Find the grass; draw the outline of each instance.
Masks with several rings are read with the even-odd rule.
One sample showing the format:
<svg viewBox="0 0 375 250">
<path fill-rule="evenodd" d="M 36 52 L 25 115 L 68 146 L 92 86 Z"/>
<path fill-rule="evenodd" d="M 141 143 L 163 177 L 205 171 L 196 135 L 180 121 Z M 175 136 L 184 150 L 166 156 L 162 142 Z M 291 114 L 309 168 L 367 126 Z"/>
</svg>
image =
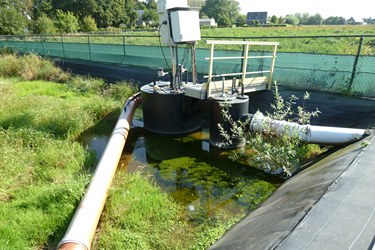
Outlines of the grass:
<svg viewBox="0 0 375 250">
<path fill-rule="evenodd" d="M 27 56 L 8 55 L 0 55 L 0 64 L 8 67 L 0 67 L 0 147 L 0 241 L 1 249 L 46 249 L 55 247 L 64 234 L 66 229 L 91 177 L 92 169 L 96 160 L 94 153 L 89 151 L 77 141 L 78 137 L 87 130 L 102 129 L 96 126 L 103 122 L 109 127 L 113 127 L 124 101 L 136 89 L 124 83 L 116 85 L 105 85 L 102 80 L 88 78 L 74 77 L 67 73 L 62 73 L 60 69 L 54 68 L 53 63 L 33 55 Z M 56 80 L 60 75 L 64 76 L 63 84 L 43 79 Z M 27 72 L 38 72 L 31 77 Z M 124 94 L 120 99 L 117 91 Z"/>
<path fill-rule="evenodd" d="M 202 29 L 201 32 L 202 37 L 207 36 L 213 36 L 221 39 L 227 37 L 263 37 L 254 40 L 276 41 L 281 42 L 277 52 L 292 52 L 309 53 L 354 55 L 358 52 L 359 38 L 300 38 L 290 39 L 286 38 L 268 39 L 265 37 L 301 36 L 318 36 L 363 35 L 375 35 L 375 25 L 344 25 L 338 26 L 322 25 L 320 26 L 299 26 L 277 27 L 259 27 L 237 28 Z M 138 36 L 158 36 L 158 32 L 143 31 L 145 32 L 128 32 L 124 33 L 119 36 L 109 36 L 103 35 L 95 36 L 91 36 L 90 41 L 93 44 L 110 44 L 123 45 L 124 41 L 122 35 L 126 36 L 126 45 L 159 46 L 159 39 L 156 37 L 135 37 Z M 375 55 L 375 38 L 365 38 L 362 50 L 362 55 Z M 86 35 L 80 36 L 64 36 L 64 42 L 69 43 L 88 43 L 88 39 Z M 61 36 L 50 36 L 45 38 L 45 42 L 52 42 L 61 43 Z M 218 49 L 242 50 L 242 47 L 217 46 Z M 197 47 L 200 48 L 209 48 L 205 43 L 206 38 L 202 38 Z M 40 37 L 30 37 L 28 41 L 40 43 Z M 218 38 L 208 38 L 212 40 Z M 21 41 L 25 38 L 20 37 Z"/>
<path fill-rule="evenodd" d="M 117 173 L 114 183 L 110 191 L 106 206 L 93 243 L 92 249 L 200 249 L 205 249 L 221 237 L 227 229 L 240 220 L 246 214 L 242 213 L 234 218 L 230 218 L 224 213 L 219 213 L 210 217 L 203 223 L 194 223 L 186 221 L 184 207 L 170 199 L 166 193 L 161 191 L 160 188 L 154 185 L 138 171 L 131 174 Z"/>
</svg>

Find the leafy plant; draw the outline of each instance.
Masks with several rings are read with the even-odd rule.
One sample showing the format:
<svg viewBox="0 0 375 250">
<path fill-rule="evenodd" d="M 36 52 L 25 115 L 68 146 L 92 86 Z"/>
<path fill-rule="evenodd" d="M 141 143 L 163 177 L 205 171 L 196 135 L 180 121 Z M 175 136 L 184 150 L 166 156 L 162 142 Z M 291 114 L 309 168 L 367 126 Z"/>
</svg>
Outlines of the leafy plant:
<svg viewBox="0 0 375 250">
<path fill-rule="evenodd" d="M 250 127 L 251 119 L 244 121 L 233 121 L 229 114 L 227 105 L 223 105 L 223 115 L 225 120 L 229 121 L 232 127 L 230 132 L 224 130 L 223 126 L 219 125 L 220 132 L 225 139 L 224 144 L 231 144 L 232 140 L 245 139 L 246 143 L 244 147 L 238 151 L 234 151 L 231 157 L 234 160 L 241 160 L 246 162 L 250 165 L 268 172 L 286 177 L 291 176 L 292 173 L 300 167 L 304 160 L 310 158 L 312 151 L 316 152 L 318 146 L 314 145 L 305 145 L 302 141 L 300 135 L 300 131 L 290 123 L 305 124 L 309 124 L 312 117 L 317 117 L 320 112 L 318 109 L 315 111 L 307 111 L 305 105 L 305 101 L 309 99 L 310 95 L 307 91 L 303 98 L 303 106 L 298 106 L 295 110 L 294 107 L 298 98 L 293 95 L 286 101 L 279 93 L 277 84 L 275 82 L 275 91 L 274 95 L 275 101 L 271 106 L 273 112 L 267 112 L 268 120 L 262 124 L 262 132 L 250 132 L 248 128 Z M 285 133 L 277 133 L 274 126 L 270 121 L 273 120 L 287 120 Z"/>
<path fill-rule="evenodd" d="M 98 30 L 97 25 L 95 19 L 90 16 L 85 16 L 82 21 L 80 26 L 82 31 L 87 32 L 91 32 L 96 31 Z"/>
<path fill-rule="evenodd" d="M 58 10 L 56 12 L 57 19 L 55 24 L 60 33 L 76 33 L 79 27 L 78 18 L 72 13 L 68 11 L 66 13 L 62 12 L 64 11 Z"/>
</svg>

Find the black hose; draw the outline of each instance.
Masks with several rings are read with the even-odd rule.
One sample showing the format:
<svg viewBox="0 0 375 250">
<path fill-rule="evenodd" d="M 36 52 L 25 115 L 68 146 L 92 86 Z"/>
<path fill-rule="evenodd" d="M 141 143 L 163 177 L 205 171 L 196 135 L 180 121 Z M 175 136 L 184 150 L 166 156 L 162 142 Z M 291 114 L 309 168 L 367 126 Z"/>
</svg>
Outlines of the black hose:
<svg viewBox="0 0 375 250">
<path fill-rule="evenodd" d="M 140 92 L 135 95 L 130 99 L 128 99 L 124 106 L 124 110 L 126 113 L 127 107 L 130 103 L 136 99 L 141 96 L 141 92 Z"/>
</svg>

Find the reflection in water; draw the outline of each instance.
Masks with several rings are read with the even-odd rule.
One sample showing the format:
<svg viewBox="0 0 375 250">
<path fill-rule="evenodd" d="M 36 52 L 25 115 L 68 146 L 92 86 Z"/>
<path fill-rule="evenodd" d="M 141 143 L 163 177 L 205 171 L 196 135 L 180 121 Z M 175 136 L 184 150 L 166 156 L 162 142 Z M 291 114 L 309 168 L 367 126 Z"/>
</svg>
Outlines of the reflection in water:
<svg viewBox="0 0 375 250">
<path fill-rule="evenodd" d="M 121 159 L 121 164 L 127 172 L 135 171 L 142 165 L 144 174 L 154 176 L 154 181 L 175 200 L 185 206 L 190 218 L 213 215 L 220 210 L 233 214 L 254 209 L 257 205 L 270 195 L 282 181 L 268 174 L 240 163 L 234 162 L 228 159 L 225 152 L 210 146 L 208 142 L 208 132 L 204 130 L 185 136 L 175 137 L 151 134 L 147 132 L 142 128 L 132 128 Z"/>
</svg>

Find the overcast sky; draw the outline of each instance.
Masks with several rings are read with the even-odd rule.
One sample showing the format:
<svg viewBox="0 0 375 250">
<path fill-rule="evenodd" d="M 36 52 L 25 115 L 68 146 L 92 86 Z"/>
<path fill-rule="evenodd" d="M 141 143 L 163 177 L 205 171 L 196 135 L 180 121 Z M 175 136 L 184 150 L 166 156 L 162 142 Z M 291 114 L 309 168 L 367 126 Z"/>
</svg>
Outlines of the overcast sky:
<svg viewBox="0 0 375 250">
<path fill-rule="evenodd" d="M 370 17 L 375 18 L 375 0 L 262 0 L 237 0 L 240 4 L 242 15 L 248 12 L 267 11 L 269 15 L 285 16 L 286 14 L 303 13 L 307 12 L 311 15 L 318 13 L 324 18 L 331 16 L 341 16 L 347 19 L 351 17 L 366 18 Z"/>
</svg>

